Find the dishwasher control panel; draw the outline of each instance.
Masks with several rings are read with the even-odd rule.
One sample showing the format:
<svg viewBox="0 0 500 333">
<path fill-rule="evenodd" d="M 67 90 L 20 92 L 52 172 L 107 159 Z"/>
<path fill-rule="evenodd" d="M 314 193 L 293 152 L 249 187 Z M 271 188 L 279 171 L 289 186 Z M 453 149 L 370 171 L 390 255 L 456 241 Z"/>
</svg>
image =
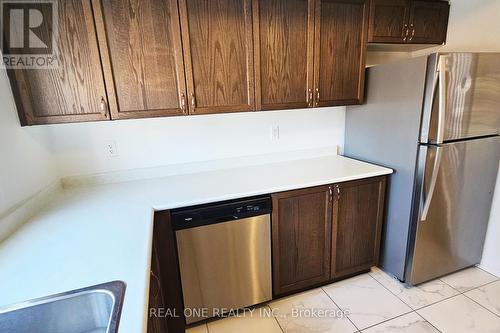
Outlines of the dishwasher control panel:
<svg viewBox="0 0 500 333">
<path fill-rule="evenodd" d="M 171 222 L 174 230 L 178 230 L 206 225 L 231 221 L 262 215 L 271 214 L 272 210 L 272 201 L 270 196 L 262 196 L 245 199 L 234 200 L 194 206 L 190 207 L 171 210 Z"/>
</svg>

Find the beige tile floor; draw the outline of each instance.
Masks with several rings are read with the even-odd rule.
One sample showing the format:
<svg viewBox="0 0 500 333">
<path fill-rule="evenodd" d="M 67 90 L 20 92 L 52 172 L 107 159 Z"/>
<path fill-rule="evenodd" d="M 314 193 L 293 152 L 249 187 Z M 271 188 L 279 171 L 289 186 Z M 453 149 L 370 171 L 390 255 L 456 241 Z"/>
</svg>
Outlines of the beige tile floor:
<svg viewBox="0 0 500 333">
<path fill-rule="evenodd" d="M 374 267 L 371 272 L 309 291 L 274 301 L 254 311 L 251 315 L 221 319 L 189 329 L 187 333 L 306 333 L 310 332 L 333 333 L 351 333 L 355 332 L 372 333 L 394 333 L 500 333 L 500 278 L 474 267 L 412 288 L 408 288 L 379 269 Z"/>
</svg>

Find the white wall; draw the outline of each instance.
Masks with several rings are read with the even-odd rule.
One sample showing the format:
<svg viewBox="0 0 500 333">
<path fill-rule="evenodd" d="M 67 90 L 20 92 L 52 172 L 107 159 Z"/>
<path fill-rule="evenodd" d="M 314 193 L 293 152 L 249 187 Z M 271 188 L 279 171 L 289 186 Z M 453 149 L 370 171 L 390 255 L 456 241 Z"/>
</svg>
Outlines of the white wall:
<svg viewBox="0 0 500 333">
<path fill-rule="evenodd" d="M 0 70 L 0 189 L 0 218 L 11 208 L 23 200 L 31 196 L 46 186 L 55 181 L 57 177 L 52 155 L 49 149 L 47 138 L 47 131 L 41 127 L 21 128 L 19 122 L 5 70 Z"/>
<path fill-rule="evenodd" d="M 499 169 L 493 201 L 493 205 L 490 216 L 490 220 L 486 239 L 484 249 L 482 261 L 480 266 L 486 270 L 500 277 L 500 169 Z"/>
<path fill-rule="evenodd" d="M 317 148 L 338 145 L 343 147 L 345 108 L 333 108 L 244 113 L 118 121 L 110 122 L 70 124 L 44 126 L 44 130 L 50 139 L 50 148 L 53 153 L 60 176 L 68 176 L 166 165 L 287 151 Z M 112 141 L 117 144 L 118 157 L 107 157 L 106 143 Z M 280 129 L 280 140 L 272 140 L 271 128 L 278 125 Z"/>
<path fill-rule="evenodd" d="M 447 44 L 440 50 L 447 51 L 465 51 L 500 52 L 500 1 L 496 0 L 451 0 L 450 16 L 448 29 Z"/>
</svg>

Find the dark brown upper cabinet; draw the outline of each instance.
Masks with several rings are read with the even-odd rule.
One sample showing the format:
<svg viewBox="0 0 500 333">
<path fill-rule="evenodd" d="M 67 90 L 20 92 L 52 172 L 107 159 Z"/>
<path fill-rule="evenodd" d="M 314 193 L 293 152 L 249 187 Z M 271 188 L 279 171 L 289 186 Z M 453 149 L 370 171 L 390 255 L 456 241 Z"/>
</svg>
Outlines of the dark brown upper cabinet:
<svg viewBox="0 0 500 333">
<path fill-rule="evenodd" d="M 386 43 L 402 43 L 407 32 L 410 8 L 410 0 L 371 0 L 370 7 L 369 42 Z"/>
<path fill-rule="evenodd" d="M 314 0 L 253 0 L 253 17 L 256 84 L 255 89 L 256 110 L 267 110 L 312 107 L 313 89 L 313 54 L 314 32 Z"/>
<path fill-rule="evenodd" d="M 59 37 L 54 46 L 60 66 L 49 69 L 11 69 L 7 71 L 9 76 L 21 123 L 23 125 L 92 121 L 109 119 L 106 92 L 101 67 L 92 10 L 90 2 L 77 0 L 68 0 L 58 2 L 58 29 Z M 40 32 L 46 34 L 49 32 Z"/>
<path fill-rule="evenodd" d="M 386 183 L 386 176 L 336 184 L 333 189 L 336 196 L 333 206 L 333 217 L 331 277 L 336 279 L 367 270 L 378 263 L 380 248 L 380 243 L 383 220 Z"/>
<path fill-rule="evenodd" d="M 443 44 L 446 40 L 449 12 L 449 3 L 441 1 L 419 1 L 413 0 L 411 6 L 408 42 L 416 44 Z"/>
<path fill-rule="evenodd" d="M 321 186 L 312 188 L 279 193 L 272 195 L 273 205 L 272 228 L 273 278 L 274 295 L 282 295 L 328 281 L 330 277 L 331 221 L 332 204 L 331 187 Z"/>
<path fill-rule="evenodd" d="M 368 22 L 368 9 L 366 0 L 254 0 L 253 5 L 254 17 L 255 64 L 256 76 L 256 110 L 315 107 L 356 104 L 362 103 Z"/>
<path fill-rule="evenodd" d="M 112 119 L 134 118 L 177 115 L 187 114 L 187 102 L 177 0 L 93 0 L 96 24 L 99 37 L 102 62 L 105 76 Z"/>
<path fill-rule="evenodd" d="M 317 0 L 315 11 L 314 79 L 315 81 L 314 104 L 320 107 L 341 105 L 358 104 L 362 103 L 364 86 L 365 61 L 367 46 L 368 8 L 365 0 Z"/>
<path fill-rule="evenodd" d="M 375 43 L 414 44 L 441 44 L 445 42 L 447 30 L 449 11 L 449 4 L 447 1 L 435 0 L 371 0 L 370 7 L 370 20 L 368 41 Z"/>
<path fill-rule="evenodd" d="M 189 114 L 203 114 L 232 112 L 253 111 L 255 107 L 254 102 L 254 78 L 251 0 L 179 0 L 181 20 L 183 46 L 188 97 Z"/>
</svg>

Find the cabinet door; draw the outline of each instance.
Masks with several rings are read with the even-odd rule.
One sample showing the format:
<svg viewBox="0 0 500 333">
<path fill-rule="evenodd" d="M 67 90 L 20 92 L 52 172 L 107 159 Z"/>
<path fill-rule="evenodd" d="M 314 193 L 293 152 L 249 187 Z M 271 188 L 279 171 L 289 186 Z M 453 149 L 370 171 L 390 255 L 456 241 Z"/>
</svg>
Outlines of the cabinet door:
<svg viewBox="0 0 500 333">
<path fill-rule="evenodd" d="M 370 5 L 370 17 L 368 42 L 383 43 L 404 43 L 408 26 L 410 4 L 409 0 L 371 0 Z"/>
<path fill-rule="evenodd" d="M 358 104 L 362 102 L 364 83 L 365 59 L 367 48 L 367 26 L 368 12 L 365 0 L 317 0 L 315 11 L 315 54 L 314 58 L 315 76 L 315 106 L 328 106 Z"/>
<path fill-rule="evenodd" d="M 200 114 L 249 111 L 254 111 L 254 77 L 253 54 L 251 0 L 179 0 L 180 7 L 183 47 L 184 53 L 189 106 L 190 114 Z"/>
<path fill-rule="evenodd" d="M 331 224 L 331 201 L 330 188 L 326 186 L 280 193 L 272 195 L 273 203 L 272 234 L 273 266 L 273 291 L 275 295 L 279 295 L 306 288 L 329 280 L 330 272 Z"/>
<path fill-rule="evenodd" d="M 93 0 L 94 8 L 101 47 L 101 53 L 108 91 L 110 99 L 110 107 L 113 119 L 149 117 L 159 116 L 180 115 L 184 114 L 182 103 L 186 101 L 185 80 L 180 37 L 180 27 L 177 0 Z"/>
<path fill-rule="evenodd" d="M 27 125 L 100 120 L 109 119 L 107 107 L 105 86 L 100 63 L 98 46 L 90 2 L 77 0 L 58 1 L 58 36 L 55 46 L 58 62 L 58 66 L 48 69 L 13 69 L 8 72 L 22 125 Z M 42 31 L 41 34 L 49 34 Z"/>
<path fill-rule="evenodd" d="M 445 43 L 446 39 L 449 11 L 449 3 L 442 1 L 416 1 L 414 0 L 411 5 L 410 24 L 408 42 L 416 44 L 440 44 Z"/>
<path fill-rule="evenodd" d="M 163 297 L 163 292 L 161 284 L 160 273 L 160 267 L 158 259 L 158 252 L 156 248 L 157 244 L 153 243 L 150 275 L 149 296 L 148 322 L 147 329 L 147 333 L 167 333 L 167 319 L 164 317 L 158 316 L 158 310 L 165 307 L 165 303 Z"/>
<path fill-rule="evenodd" d="M 172 227 L 169 211 L 160 211 L 155 213 L 153 231 L 152 271 L 153 285 L 155 289 L 150 294 L 150 304 L 158 305 L 158 302 L 163 302 L 157 312 L 159 318 L 152 317 L 148 326 L 148 333 L 165 333 L 169 332 L 184 333 L 186 324 L 185 321 L 183 301 L 177 249 L 175 238 L 175 233 Z M 158 295 L 152 298 L 151 295 Z"/>
<path fill-rule="evenodd" d="M 334 188 L 336 195 L 333 206 L 332 256 L 331 275 L 334 279 L 367 270 L 378 263 L 380 244 L 381 231 L 383 220 L 384 204 L 386 181 L 386 177 L 379 177 L 368 179 L 336 184 Z"/>
<path fill-rule="evenodd" d="M 254 38 L 256 85 L 256 110 L 264 110 L 312 107 L 313 79 L 314 5 L 314 0 L 253 0 Z"/>
</svg>

